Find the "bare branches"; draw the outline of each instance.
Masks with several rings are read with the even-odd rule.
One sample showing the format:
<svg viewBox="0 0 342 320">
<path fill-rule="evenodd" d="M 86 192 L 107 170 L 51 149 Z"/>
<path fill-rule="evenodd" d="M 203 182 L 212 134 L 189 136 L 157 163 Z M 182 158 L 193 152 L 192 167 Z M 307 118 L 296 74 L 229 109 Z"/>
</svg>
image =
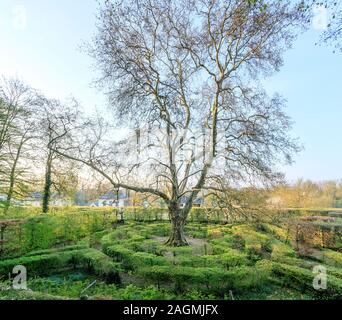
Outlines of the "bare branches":
<svg viewBox="0 0 342 320">
<path fill-rule="evenodd" d="M 0 191 L 6 194 L 5 211 L 9 208 L 13 195 L 19 198 L 23 196 L 27 190 L 32 180 L 29 174 L 30 165 L 29 161 L 31 156 L 32 147 L 31 142 L 35 135 L 35 124 L 31 115 L 37 104 L 37 93 L 31 88 L 18 79 L 3 79 L 0 85 L 0 164 L 1 168 L 0 173 Z"/>
<path fill-rule="evenodd" d="M 245 179 L 250 176 L 271 179 L 279 175 L 273 173 L 272 167 L 281 157 L 289 161 L 292 152 L 298 149 L 287 133 L 292 123 L 281 110 L 283 102 L 278 96 L 269 99 L 254 79 L 278 70 L 282 63 L 282 53 L 294 40 L 296 28 L 306 25 L 298 3 L 283 1 L 252 2 L 233 0 L 205 0 L 188 2 L 147 0 L 141 1 L 130 0 L 118 3 L 111 1 L 106 2 L 99 15 L 99 31 L 90 50 L 104 74 L 97 84 L 107 91 L 112 108 L 123 122 L 144 128 L 146 124 L 159 133 L 153 134 L 153 143 L 140 144 L 138 152 L 134 148 L 124 152 L 113 146 L 115 155 L 111 160 L 101 162 L 98 155 L 90 154 L 86 162 L 105 175 L 110 170 L 117 179 L 113 184 L 121 185 L 120 176 L 133 181 L 133 174 L 139 181 L 148 172 L 150 184 L 155 185 L 161 182 L 169 197 L 168 202 L 178 202 L 182 194 L 188 194 L 188 200 L 182 214 L 186 215 L 210 174 L 234 172 L 230 175 Z M 198 148 L 201 143 L 205 147 L 199 152 L 193 150 L 194 145 Z M 203 131 L 203 135 L 193 143 L 191 139 Z M 138 154 L 134 164 L 133 158 L 132 151 Z M 125 154 L 124 163 L 120 159 L 120 154 Z M 128 174 L 118 174 L 124 171 Z M 156 195 L 155 189 L 151 192 Z"/>
</svg>

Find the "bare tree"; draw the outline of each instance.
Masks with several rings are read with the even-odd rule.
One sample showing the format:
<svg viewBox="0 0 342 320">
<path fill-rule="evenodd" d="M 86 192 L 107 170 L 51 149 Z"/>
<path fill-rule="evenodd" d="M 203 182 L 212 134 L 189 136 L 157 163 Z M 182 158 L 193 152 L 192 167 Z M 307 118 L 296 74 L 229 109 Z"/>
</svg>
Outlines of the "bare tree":
<svg viewBox="0 0 342 320">
<path fill-rule="evenodd" d="M 0 172 L 1 179 L 0 184 L 1 191 L 6 193 L 5 213 L 11 205 L 12 198 L 14 194 L 18 197 L 22 196 L 25 190 L 31 182 L 28 173 L 29 150 L 28 143 L 33 139 L 35 125 L 31 116 L 37 105 L 37 95 L 35 91 L 18 79 L 3 79 L 0 88 L 0 160 L 1 167 Z"/>
<path fill-rule="evenodd" d="M 65 159 L 58 154 L 54 150 L 56 142 L 66 137 L 69 132 L 69 128 L 76 119 L 78 104 L 74 99 L 64 104 L 57 100 L 51 100 L 41 97 L 42 103 L 41 111 L 39 116 L 40 134 L 41 150 L 43 151 L 45 162 L 44 187 L 43 190 L 42 209 L 43 213 L 48 213 L 52 190 L 55 190 L 62 194 L 62 190 L 66 185 L 65 181 L 65 176 L 68 166 Z M 73 176 L 73 172 L 68 172 L 70 182 Z M 76 168 L 71 168 L 72 170 Z"/>
<path fill-rule="evenodd" d="M 291 154 L 299 149 L 288 133 L 292 123 L 283 111 L 284 100 L 280 96 L 268 97 L 261 85 L 259 79 L 278 70 L 282 64 L 282 54 L 291 44 L 299 27 L 304 25 L 304 16 L 298 6 L 292 1 L 259 1 L 252 3 L 242 0 L 201 0 L 195 1 L 142 0 L 106 1 L 100 11 L 98 34 L 90 50 L 103 74 L 98 84 L 108 95 L 111 107 L 119 121 L 133 129 L 133 134 L 119 142 L 109 125 L 103 120 L 87 122 L 81 135 L 73 136 L 66 147 L 56 146 L 57 152 L 65 157 L 84 163 L 105 177 L 116 188 L 122 188 L 159 197 L 168 205 L 172 226 L 168 244 L 175 246 L 187 245 L 183 228 L 194 202 L 203 192 L 218 189 L 217 178 L 225 179 L 231 186 L 273 180 L 282 176 L 273 169 L 280 161 L 291 162 Z M 185 197 L 186 203 L 182 207 L 181 200 Z"/>
<path fill-rule="evenodd" d="M 21 81 L 17 79 L 10 79 L 2 78 L 2 81 L 0 83 L 0 158 L 3 153 L 5 147 L 10 140 L 11 133 L 16 129 L 16 122 L 19 117 L 23 115 L 24 112 L 26 112 L 25 107 L 30 106 L 32 103 L 34 97 L 32 93 L 32 89 L 25 84 Z"/>
<path fill-rule="evenodd" d="M 6 194 L 7 195 L 5 207 L 5 214 L 11 205 L 12 200 L 15 195 L 17 200 L 22 197 L 26 194 L 33 182 L 31 175 L 32 172 L 31 157 L 32 144 L 30 142 L 35 138 L 34 132 L 35 128 L 32 123 L 27 123 L 21 129 L 17 135 L 16 140 L 11 142 L 13 143 L 8 146 L 9 154 L 9 158 L 7 161 L 9 166 L 9 170 L 8 183 Z"/>
</svg>

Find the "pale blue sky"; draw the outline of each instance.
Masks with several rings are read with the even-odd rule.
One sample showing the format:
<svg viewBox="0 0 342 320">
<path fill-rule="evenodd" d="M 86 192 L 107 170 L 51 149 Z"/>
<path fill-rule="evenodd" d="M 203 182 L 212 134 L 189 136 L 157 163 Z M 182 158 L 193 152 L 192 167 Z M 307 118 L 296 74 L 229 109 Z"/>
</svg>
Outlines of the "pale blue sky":
<svg viewBox="0 0 342 320">
<path fill-rule="evenodd" d="M 92 61 L 79 47 L 83 41 L 89 40 L 95 31 L 97 3 L 93 0 L 0 0 L 0 74 L 8 76 L 16 75 L 51 97 L 64 97 L 72 94 L 80 100 L 83 105 L 90 109 L 96 106 L 103 106 L 105 102 L 103 96 L 90 87 L 90 82 L 96 75 L 96 70 L 91 67 Z M 340 141 L 342 113 L 342 88 L 341 84 L 342 66 L 342 54 L 333 54 L 332 49 L 315 46 L 319 32 L 312 29 L 299 38 L 292 49 L 285 56 L 285 62 L 281 72 L 266 81 L 266 88 L 271 93 L 278 90 L 288 101 L 287 112 L 295 122 L 293 135 L 299 137 L 306 148 L 296 159 L 296 163 L 291 167 L 284 168 L 289 181 L 301 177 L 314 180 L 333 179 L 342 179 L 342 150 Z"/>
</svg>

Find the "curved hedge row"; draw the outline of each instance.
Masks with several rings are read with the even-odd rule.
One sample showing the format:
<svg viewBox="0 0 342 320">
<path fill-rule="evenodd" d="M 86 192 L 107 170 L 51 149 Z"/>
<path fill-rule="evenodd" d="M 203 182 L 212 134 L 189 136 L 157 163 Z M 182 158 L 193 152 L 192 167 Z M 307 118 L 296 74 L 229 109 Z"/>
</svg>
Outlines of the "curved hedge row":
<svg viewBox="0 0 342 320">
<path fill-rule="evenodd" d="M 275 262 L 267 260 L 262 260 L 257 263 L 257 267 L 261 269 L 271 273 L 276 279 L 276 281 L 281 282 L 284 286 L 291 287 L 295 289 L 304 292 L 310 291 L 314 295 L 320 298 L 341 299 L 342 297 L 342 279 L 335 276 L 330 273 L 328 267 L 327 278 L 327 288 L 323 290 L 314 290 L 313 282 L 315 275 L 312 270 L 303 268 L 296 266 Z"/>
<path fill-rule="evenodd" d="M 82 248 L 79 246 L 65 248 L 57 252 L 56 249 L 46 250 L 18 258 L 0 261 L 0 277 L 6 279 L 10 273 L 11 274 L 14 267 L 18 265 L 22 265 L 26 267 L 28 277 L 39 276 L 46 276 L 54 273 L 73 268 L 80 268 L 86 271 L 97 275 L 101 277 L 109 283 L 120 283 L 119 272 L 120 266 L 112 261 L 110 258 L 103 253 L 97 250 L 88 248 Z"/>
</svg>

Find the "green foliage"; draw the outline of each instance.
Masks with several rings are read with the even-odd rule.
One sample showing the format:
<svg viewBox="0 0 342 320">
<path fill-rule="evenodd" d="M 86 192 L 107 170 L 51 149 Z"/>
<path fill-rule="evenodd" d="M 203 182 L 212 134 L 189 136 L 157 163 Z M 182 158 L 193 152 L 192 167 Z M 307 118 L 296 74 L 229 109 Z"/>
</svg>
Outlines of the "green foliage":
<svg viewBox="0 0 342 320">
<path fill-rule="evenodd" d="M 11 228 L 5 236 L 8 240 L 5 245 L 5 251 L 8 256 L 18 253 L 22 255 L 32 251 L 48 249 L 56 245 L 67 245 L 74 244 L 88 236 L 90 242 L 96 241 L 96 234 L 112 227 L 112 224 L 117 220 L 111 208 L 98 209 L 80 208 L 71 208 L 67 210 L 64 208 L 52 208 L 50 214 L 40 214 L 37 208 L 29 208 L 12 207 L 9 218 L 17 217 L 17 219 L 26 215 L 26 219 L 16 226 Z"/>
<path fill-rule="evenodd" d="M 278 239 L 281 241 L 285 242 L 289 240 L 286 228 L 282 228 L 275 225 L 267 224 L 263 224 L 265 231 L 273 235 Z"/>
<path fill-rule="evenodd" d="M 327 278 L 328 282 L 327 285 L 327 289 L 323 290 L 315 290 L 313 286 L 314 274 L 312 270 L 290 265 L 268 261 L 263 261 L 260 263 L 258 263 L 258 267 L 263 269 L 263 271 L 267 269 L 271 271 L 278 281 L 280 281 L 283 285 L 294 288 L 300 291 L 304 292 L 308 291 L 315 295 L 319 297 L 342 298 L 342 280 L 330 274 Z"/>
<path fill-rule="evenodd" d="M 229 224 L 225 225 L 194 222 L 186 224 L 186 233 L 192 245 L 188 247 L 173 248 L 164 245 L 170 230 L 170 223 L 157 220 L 155 209 L 149 217 L 153 222 L 148 223 L 127 221 L 122 225 L 115 224 L 116 218 L 113 209 L 70 208 L 66 211 L 58 208 L 52 208 L 51 214 L 28 217 L 23 224 L 9 227 L 7 237 L 11 241 L 7 245 L 7 252 L 12 252 L 12 258 L 0 261 L 0 274 L 5 280 L 14 266 L 21 264 L 27 267 L 30 283 L 37 299 L 52 299 L 56 297 L 79 299 L 81 291 L 96 279 L 96 285 L 87 290 L 83 297 L 98 299 L 144 299 L 209 298 L 230 299 L 229 291 L 232 290 L 235 298 L 284 297 L 280 292 L 288 292 L 291 297 L 337 298 L 342 278 L 340 253 L 332 250 L 321 250 L 323 263 L 327 264 L 329 288 L 328 292 L 317 292 L 312 289 L 313 274 L 311 269 L 318 262 L 298 257 L 287 236 L 286 226 L 267 224 Z M 202 208 L 196 208 L 192 219 L 204 219 Z M 136 211 L 130 208 L 132 215 L 144 215 L 144 210 Z M 63 271 L 68 272 L 73 277 L 55 275 Z M 8 295 L 0 294 L 0 299 L 16 295 L 8 291 Z M 24 295 L 17 295 L 19 299 L 26 299 Z M 94 249 L 102 245 L 102 251 Z M 35 280 L 34 277 L 46 277 Z"/>
<path fill-rule="evenodd" d="M 88 246 L 84 245 L 74 245 L 72 246 L 67 246 L 59 248 L 55 248 L 42 250 L 33 251 L 25 255 L 26 257 L 33 256 L 37 256 L 47 254 L 56 253 L 60 253 L 68 251 L 74 251 L 79 250 L 88 249 Z"/>
<path fill-rule="evenodd" d="M 120 269 L 119 265 L 114 263 L 110 258 L 103 253 L 94 249 L 79 249 L 73 250 L 74 246 L 60 251 L 54 250 L 50 251 L 54 253 L 48 253 L 48 250 L 35 253 L 37 254 L 25 256 L 19 258 L 0 261 L 0 276 L 6 278 L 12 271 L 14 266 L 19 265 L 25 266 L 30 277 L 35 276 L 39 276 L 53 274 L 54 272 L 73 268 L 82 268 L 88 272 L 95 274 L 104 279 L 109 283 L 120 283 L 119 271 Z"/>
<path fill-rule="evenodd" d="M 62 296 L 55 296 L 50 294 L 39 292 L 30 291 L 18 290 L 11 289 L 9 290 L 0 290 L 0 300 L 31 300 L 29 301 L 36 300 L 41 300 L 39 301 L 46 300 L 65 300 L 69 299 Z"/>
<path fill-rule="evenodd" d="M 23 227 L 23 238 L 24 240 L 22 244 L 23 252 L 28 252 L 34 250 L 46 249 L 51 247 L 54 244 L 56 236 L 54 228 L 54 220 L 47 216 L 39 216 L 37 217 L 29 218 Z"/>
<path fill-rule="evenodd" d="M 112 262 L 108 256 L 101 252 L 93 249 L 90 249 L 84 252 L 80 251 L 76 256 L 75 254 L 73 263 L 80 264 L 84 267 L 87 272 L 92 273 L 99 276 L 104 279 L 108 283 L 112 283 L 119 284 L 121 281 L 119 274 L 120 266 L 116 263 Z"/>
<path fill-rule="evenodd" d="M 170 268 L 166 266 L 155 266 L 148 268 L 144 268 L 137 271 L 140 276 L 156 283 L 158 287 L 163 283 L 173 283 L 176 292 L 184 292 L 189 289 L 197 288 L 199 290 L 204 290 L 209 293 L 214 293 L 219 294 L 227 291 L 228 290 L 235 290 L 239 292 L 264 285 L 267 279 L 267 275 L 254 268 L 248 267 L 237 267 L 233 269 L 227 270 L 215 267 L 181 267 Z"/>
<path fill-rule="evenodd" d="M 121 290 L 120 291 L 120 299 L 125 300 L 172 300 L 176 298 L 176 296 L 172 294 L 168 293 L 164 291 L 160 291 L 157 287 L 151 286 L 144 288 L 140 288 L 133 285 L 128 285 L 127 287 Z"/>
<path fill-rule="evenodd" d="M 14 266 L 18 265 L 22 265 L 26 267 L 28 275 L 32 276 L 36 276 L 47 275 L 52 273 L 58 270 L 62 270 L 69 267 L 75 255 L 75 252 L 80 253 L 84 251 L 78 250 L 76 251 L 67 251 L 59 253 L 44 254 L 33 256 L 26 256 L 14 259 L 5 260 L 0 262 L 0 276 L 7 277 L 12 271 Z"/>
<path fill-rule="evenodd" d="M 324 250 L 324 261 L 329 264 L 336 267 L 342 267 L 342 253 L 331 250 Z"/>
<path fill-rule="evenodd" d="M 289 257 L 294 258 L 296 255 L 295 251 L 289 246 L 281 242 L 277 242 L 279 243 L 274 243 L 272 246 L 272 252 L 271 256 L 272 260 L 277 260 L 282 258 L 283 257 Z"/>
</svg>

